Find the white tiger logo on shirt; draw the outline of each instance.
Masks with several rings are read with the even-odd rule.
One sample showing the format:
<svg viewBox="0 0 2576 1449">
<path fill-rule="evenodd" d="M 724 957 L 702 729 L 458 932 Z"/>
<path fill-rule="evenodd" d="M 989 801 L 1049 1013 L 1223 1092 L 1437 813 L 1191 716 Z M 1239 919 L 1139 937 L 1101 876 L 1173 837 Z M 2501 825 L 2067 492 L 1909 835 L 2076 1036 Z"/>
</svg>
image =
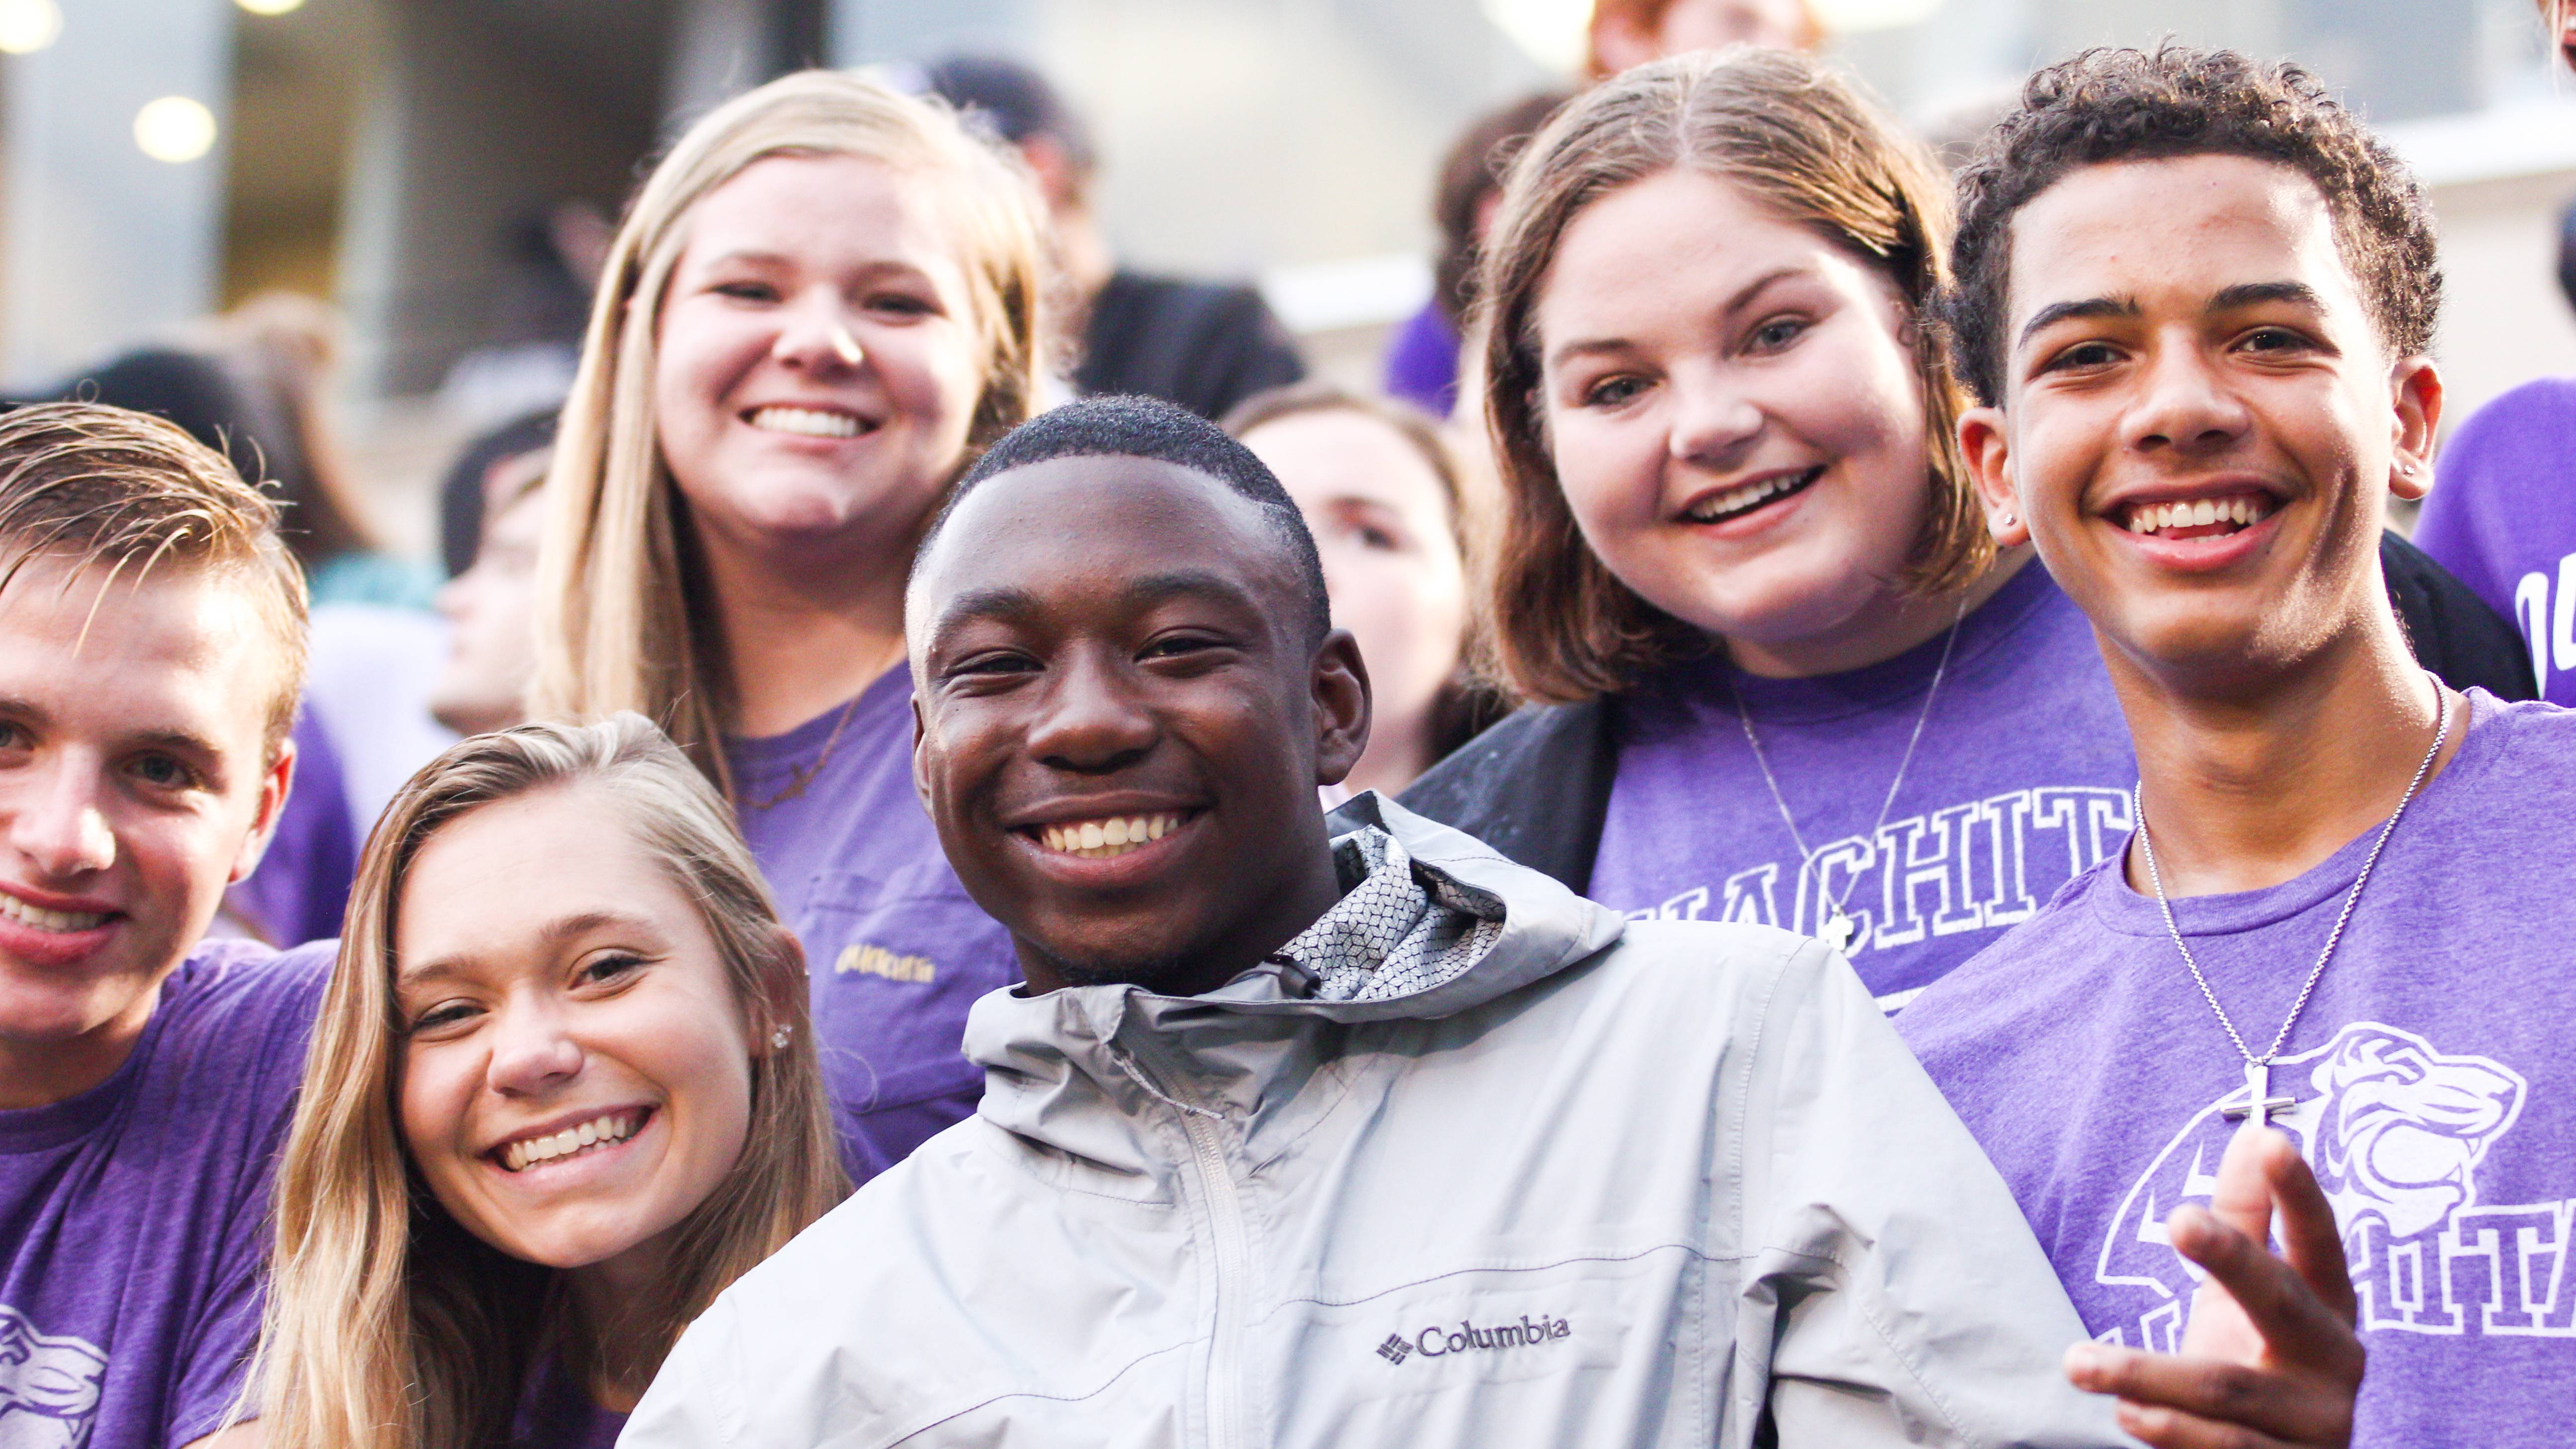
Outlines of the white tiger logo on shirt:
<svg viewBox="0 0 2576 1449">
<path fill-rule="evenodd" d="M 83 1449 L 90 1438 L 108 1357 L 99 1347 L 77 1337 L 45 1335 L 16 1309 L 0 1303 L 0 1449 Z"/>
</svg>

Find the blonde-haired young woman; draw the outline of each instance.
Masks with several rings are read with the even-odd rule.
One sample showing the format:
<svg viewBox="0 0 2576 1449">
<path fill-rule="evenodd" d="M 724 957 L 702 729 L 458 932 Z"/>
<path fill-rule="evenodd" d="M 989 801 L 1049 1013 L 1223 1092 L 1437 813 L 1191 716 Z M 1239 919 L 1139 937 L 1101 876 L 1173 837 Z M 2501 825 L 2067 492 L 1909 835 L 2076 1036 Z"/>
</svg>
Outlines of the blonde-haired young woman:
<svg viewBox="0 0 2576 1449">
<path fill-rule="evenodd" d="M 1962 395 L 1920 311 L 1949 280 L 1950 187 L 1925 150 L 1852 84 L 1804 56 L 1742 46 L 1661 60 L 1620 74 L 1571 101 L 1519 154 L 1483 258 L 1487 399 L 1507 507 L 1488 599 L 1498 668 L 1517 695 L 1539 703 L 1469 743 L 1407 790 L 1405 802 L 1631 915 L 1757 921 L 1829 939 L 1891 1011 L 2014 924 L 2125 839 L 2136 760 L 2089 622 L 2021 547 L 1998 550 L 1952 440 Z M 2465 628 L 2429 581 L 2399 595 L 2428 666 L 2489 687 L 2454 661 Z M 2427 580 L 2439 571 L 2392 539 L 2383 549 L 2393 580 Z"/>
<path fill-rule="evenodd" d="M 719 796 L 654 726 L 631 712 L 591 725 L 536 724 L 464 741 L 421 770 L 398 796 L 371 838 L 315 1033 L 276 1189 L 277 1241 L 257 1378 L 261 1424 L 270 1449 L 433 1449 L 510 1444 L 606 1449 L 679 1331 L 726 1287 L 846 1194 L 807 1019 L 801 961 Z"/>
<path fill-rule="evenodd" d="M 1009 939 L 960 888 L 913 793 L 900 603 L 914 545 L 951 482 L 976 452 L 1029 413 L 1041 362 L 1042 213 L 1024 174 L 940 107 L 854 75 L 810 71 L 772 82 L 721 107 L 693 126 L 643 185 L 611 251 L 547 489 L 551 513 L 541 571 L 536 716 L 587 717 L 632 708 L 661 723 L 725 794 L 811 964 L 814 1015 L 851 1173 L 862 1180 L 973 1109 L 982 1081 L 957 1051 L 969 1003 L 1018 977 Z"/>
</svg>

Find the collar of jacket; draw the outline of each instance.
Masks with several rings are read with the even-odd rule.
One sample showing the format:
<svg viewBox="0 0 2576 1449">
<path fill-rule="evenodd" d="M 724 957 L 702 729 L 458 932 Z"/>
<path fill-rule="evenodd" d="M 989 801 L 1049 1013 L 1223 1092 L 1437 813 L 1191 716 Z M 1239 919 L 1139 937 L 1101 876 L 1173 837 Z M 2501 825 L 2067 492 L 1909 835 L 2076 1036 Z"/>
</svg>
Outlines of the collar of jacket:
<svg viewBox="0 0 2576 1449">
<path fill-rule="evenodd" d="M 1333 1075 L 1355 1026 L 1445 1017 L 1473 1009 L 1580 963 L 1620 939 L 1625 920 L 1461 833 L 1413 814 L 1371 792 L 1346 803 L 1331 817 L 1334 835 L 1374 823 L 1402 841 L 1417 867 L 1501 899 L 1506 914 L 1496 942 L 1464 970 L 1422 991 L 1384 1000 L 1327 1002 L 1300 998 L 1301 973 L 1267 962 L 1204 996 L 1172 998 L 1127 985 L 1072 987 L 1033 997 L 1014 990 L 989 993 L 972 1007 L 964 1036 L 964 1054 L 987 1072 L 979 1116 L 1013 1136 L 1114 1174 L 1161 1180 L 1187 1151 L 1184 1116 L 1221 1124 L 1233 1150 L 1259 1162 L 1272 1142 L 1284 1147 L 1335 1094 L 1307 1090 Z"/>
</svg>

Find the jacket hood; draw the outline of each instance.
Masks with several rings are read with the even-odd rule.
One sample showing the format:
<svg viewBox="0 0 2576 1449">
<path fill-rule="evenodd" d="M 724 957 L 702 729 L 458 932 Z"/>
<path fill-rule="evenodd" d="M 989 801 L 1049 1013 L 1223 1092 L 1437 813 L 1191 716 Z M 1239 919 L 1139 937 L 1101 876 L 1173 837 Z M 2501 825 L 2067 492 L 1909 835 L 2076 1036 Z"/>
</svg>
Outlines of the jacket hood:
<svg viewBox="0 0 2576 1449">
<path fill-rule="evenodd" d="M 1361 999 L 1323 1000 L 1315 972 L 1277 956 L 1200 997 L 1167 997 L 1130 984 L 1071 987 L 1040 995 L 992 992 L 973 1005 L 964 1036 L 964 1054 L 987 1072 L 979 1116 L 1006 1131 L 1115 1171 L 1153 1174 L 1157 1158 L 1134 1119 L 1160 1108 L 1241 1121 L 1248 1137 L 1325 1064 L 1338 1026 L 1442 1018 L 1479 1007 L 1592 957 L 1621 938 L 1625 919 L 1460 832 L 1420 817 L 1370 791 L 1342 805 L 1328 820 L 1339 853 L 1363 830 L 1382 829 L 1398 849 L 1385 852 L 1390 867 L 1406 863 L 1434 902 L 1471 902 L 1479 921 L 1459 941 L 1490 943 L 1464 961 L 1445 961 L 1421 989 Z"/>
</svg>

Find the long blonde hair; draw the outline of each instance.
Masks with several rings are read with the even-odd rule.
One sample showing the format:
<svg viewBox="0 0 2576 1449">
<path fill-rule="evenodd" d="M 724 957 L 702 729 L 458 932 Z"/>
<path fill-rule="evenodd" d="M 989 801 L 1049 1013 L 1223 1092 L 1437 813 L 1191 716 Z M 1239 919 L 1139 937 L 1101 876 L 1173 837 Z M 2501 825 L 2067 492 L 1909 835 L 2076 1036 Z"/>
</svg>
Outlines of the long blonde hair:
<svg viewBox="0 0 2576 1449">
<path fill-rule="evenodd" d="M 560 1274 L 506 1257 L 462 1229 L 431 1196 L 404 1147 L 395 1104 L 401 1052 L 392 939 L 407 871 L 438 830 L 478 808 L 549 788 L 604 790 L 621 804 L 639 840 L 701 908 L 735 996 L 761 1042 L 785 1039 L 752 1061 L 751 1117 L 742 1154 L 714 1191 L 680 1223 L 660 1302 L 646 1319 L 652 1363 L 719 1292 L 841 1199 L 848 1191 L 807 1018 L 804 973 L 784 939 L 758 870 L 712 785 L 643 717 L 625 712 L 591 725 L 533 724 L 460 742 L 413 776 L 367 842 L 335 968 L 324 995 L 275 1192 L 277 1231 L 263 1338 L 252 1380 L 270 1449 L 486 1449 L 506 1441 L 527 1374 L 561 1328 Z"/>
<path fill-rule="evenodd" d="M 1023 168 L 967 131 L 941 102 L 907 96 L 860 75 L 810 70 L 775 80 L 721 106 L 691 127 L 639 189 L 605 263 L 575 383 L 563 413 L 546 490 L 549 512 L 537 600 L 538 668 L 530 702 L 534 716 L 588 718 L 631 708 L 658 722 L 720 789 L 730 786 L 719 742 L 736 696 L 688 515 L 662 455 L 653 391 L 659 317 L 670 278 L 687 242 L 686 216 L 701 198 L 757 162 L 775 156 L 849 155 L 871 159 L 944 189 L 984 355 L 984 384 L 957 469 L 1032 411 L 1042 357 L 1045 236 L 1040 204 Z"/>
</svg>

